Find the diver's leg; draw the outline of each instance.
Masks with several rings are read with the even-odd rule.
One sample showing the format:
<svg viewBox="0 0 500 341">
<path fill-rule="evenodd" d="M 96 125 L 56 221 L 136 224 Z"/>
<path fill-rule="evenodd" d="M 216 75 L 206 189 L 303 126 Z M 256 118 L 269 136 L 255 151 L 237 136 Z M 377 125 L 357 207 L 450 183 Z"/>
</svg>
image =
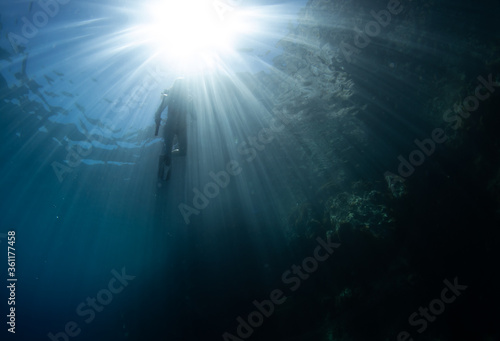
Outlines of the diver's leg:
<svg viewBox="0 0 500 341">
<path fill-rule="evenodd" d="M 159 169 L 159 176 L 164 180 L 168 180 L 170 172 L 171 162 L 171 156 L 172 146 L 174 135 L 174 133 L 171 122 L 167 121 L 166 126 L 164 130 L 164 147 L 162 155 L 160 157 L 160 161 L 161 165 Z"/>
<path fill-rule="evenodd" d="M 174 128 L 172 122 L 167 121 L 165 130 L 164 141 L 164 146 L 165 164 L 170 167 L 171 161 L 171 155 L 173 142 L 175 133 Z"/>
<path fill-rule="evenodd" d="M 180 122 L 178 131 L 177 132 L 177 136 L 179 147 L 179 155 L 181 156 L 185 156 L 187 152 L 187 125 L 185 121 L 186 120 L 184 120 Z"/>
</svg>

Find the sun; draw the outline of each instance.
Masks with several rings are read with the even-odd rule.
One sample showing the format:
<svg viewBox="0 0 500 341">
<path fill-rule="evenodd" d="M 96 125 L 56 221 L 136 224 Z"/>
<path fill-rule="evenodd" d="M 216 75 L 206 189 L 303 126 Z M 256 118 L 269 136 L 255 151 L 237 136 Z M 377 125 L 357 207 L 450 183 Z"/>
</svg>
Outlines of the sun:
<svg viewBox="0 0 500 341">
<path fill-rule="evenodd" d="M 226 53 L 230 53 L 232 44 L 236 35 L 246 30 L 242 16 L 238 9 L 224 4 L 219 1 L 195 0 L 165 0 L 150 2 L 145 7 L 144 23 L 139 28 L 144 41 L 152 50 L 154 55 L 160 58 L 169 64 L 196 65 L 209 65 Z"/>
</svg>

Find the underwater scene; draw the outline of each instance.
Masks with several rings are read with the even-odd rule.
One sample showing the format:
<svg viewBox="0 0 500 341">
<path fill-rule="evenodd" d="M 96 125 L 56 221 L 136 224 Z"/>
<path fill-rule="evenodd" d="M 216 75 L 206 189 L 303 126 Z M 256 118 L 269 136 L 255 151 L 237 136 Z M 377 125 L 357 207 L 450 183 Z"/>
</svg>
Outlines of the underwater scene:
<svg viewBox="0 0 500 341">
<path fill-rule="evenodd" d="M 498 268 L 500 257 L 500 3 L 496 0 L 473 1 L 449 0 L 140 0 L 2 0 L 0 7 L 0 120 L 1 139 L 0 185 L 0 340 L 95 341 L 171 340 L 176 341 L 411 341 L 500 340 Z"/>
</svg>

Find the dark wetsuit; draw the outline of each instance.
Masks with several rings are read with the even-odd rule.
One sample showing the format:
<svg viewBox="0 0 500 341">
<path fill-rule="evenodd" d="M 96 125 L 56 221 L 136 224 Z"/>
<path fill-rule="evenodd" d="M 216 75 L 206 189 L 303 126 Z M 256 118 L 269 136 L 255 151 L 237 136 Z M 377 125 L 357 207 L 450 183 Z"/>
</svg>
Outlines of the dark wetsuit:
<svg viewBox="0 0 500 341">
<path fill-rule="evenodd" d="M 163 155 L 165 159 L 165 165 L 170 166 L 171 162 L 171 156 L 174 137 L 176 135 L 179 149 L 179 155 L 186 155 L 187 149 L 187 118 L 190 102 L 188 91 L 183 82 L 176 82 L 169 92 L 167 96 L 164 95 L 162 102 L 155 115 L 158 123 L 162 111 L 168 106 L 168 114 L 164 130 L 164 148 Z"/>
</svg>

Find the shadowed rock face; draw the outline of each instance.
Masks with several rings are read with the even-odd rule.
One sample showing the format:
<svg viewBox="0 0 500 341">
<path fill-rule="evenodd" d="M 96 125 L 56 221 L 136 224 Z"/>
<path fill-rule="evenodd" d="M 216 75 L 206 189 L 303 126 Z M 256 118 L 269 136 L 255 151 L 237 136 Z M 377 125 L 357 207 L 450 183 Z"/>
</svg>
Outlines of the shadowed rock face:
<svg viewBox="0 0 500 341">
<path fill-rule="evenodd" d="M 436 4 L 429 1 L 414 3 L 401 2 L 404 9 L 363 48 L 355 47 L 356 29 L 375 19 L 370 11 L 379 12 L 386 9 L 388 1 L 309 1 L 296 27 L 279 44 L 285 52 L 274 59 L 274 71 L 256 76 L 266 90 L 274 113 L 287 127 L 278 138 L 297 166 L 306 168 L 303 172 L 291 169 L 282 176 L 289 179 L 288 186 L 303 199 L 292 206 L 286 224 L 291 245 L 305 254 L 317 236 L 330 237 L 342 244 L 337 264 L 327 268 L 324 275 L 334 277 L 331 282 L 318 280 L 306 303 L 295 296 L 282 308 L 277 319 L 290 325 L 303 323 L 306 318 L 294 316 L 293 312 L 308 310 L 311 298 L 316 300 L 317 318 L 323 321 L 315 331 L 318 339 L 339 340 L 394 339 L 401 330 L 416 331 L 407 321 L 408 315 L 440 291 L 439 285 L 430 290 L 429 281 L 441 284 L 447 273 L 468 276 L 467 280 L 475 280 L 473 268 L 465 265 L 465 259 L 478 251 L 482 260 L 490 257 L 480 244 L 491 245 L 491 237 L 499 234 L 488 229 L 486 221 L 499 223 L 498 179 L 498 134 L 493 133 L 499 122 L 497 117 L 498 95 L 482 106 L 471 120 L 463 120 L 459 130 L 451 130 L 442 119 L 447 109 L 459 110 L 461 100 L 474 92 L 478 75 L 499 74 L 498 47 L 488 28 L 490 24 L 475 20 L 466 28 L 453 18 L 464 17 L 463 8 L 450 2 Z M 446 131 L 449 138 L 409 179 L 396 175 L 398 155 L 415 150 L 414 140 L 426 137 L 437 127 Z M 469 336 L 476 332 L 467 327 L 453 327 L 451 322 L 466 311 L 441 318 L 444 323 L 426 331 L 425 339 L 452 339 L 458 329 Z M 341 48 L 343 42 L 357 49 L 350 63 Z M 477 325 L 487 326 L 483 336 L 492 335 L 492 324 L 469 317 Z M 482 226 L 475 236 L 480 240 L 469 246 L 472 226 Z M 462 201 L 471 196 L 478 201 L 466 206 Z M 372 333 L 359 331 L 360 320 Z M 355 184 L 361 178 L 368 181 L 361 187 Z M 311 186 L 309 191 L 303 189 L 304 182 Z M 487 290 L 497 298 L 492 287 Z M 293 335 L 283 331 L 280 335 Z"/>
</svg>

